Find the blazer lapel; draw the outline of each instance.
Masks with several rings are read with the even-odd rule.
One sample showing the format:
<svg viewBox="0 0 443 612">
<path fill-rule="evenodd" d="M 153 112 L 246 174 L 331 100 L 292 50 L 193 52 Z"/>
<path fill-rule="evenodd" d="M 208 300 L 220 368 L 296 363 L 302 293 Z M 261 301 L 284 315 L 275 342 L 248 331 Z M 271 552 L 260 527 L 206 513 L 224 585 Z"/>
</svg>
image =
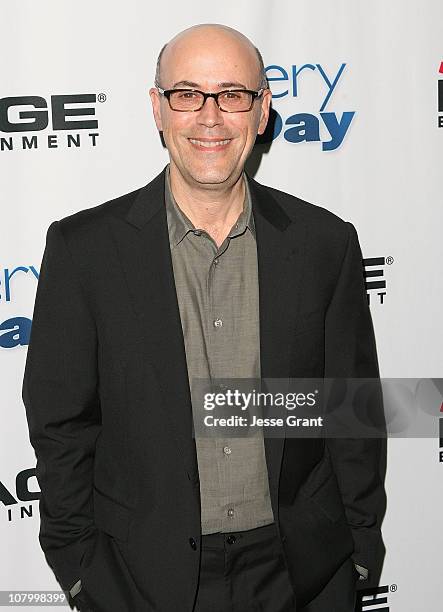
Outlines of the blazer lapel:
<svg viewBox="0 0 443 612">
<path fill-rule="evenodd" d="M 192 437 L 193 423 L 184 341 L 174 280 L 168 233 L 166 211 L 164 203 L 164 183 L 165 175 L 164 171 L 150 183 L 141 189 L 124 220 L 115 219 L 114 238 L 117 242 L 136 316 L 139 321 L 140 339 L 149 349 L 149 354 L 152 358 L 151 364 L 156 371 L 166 405 L 165 416 L 169 421 L 170 430 L 173 434 L 179 447 L 184 466 L 190 480 L 194 482 L 198 482 L 198 471 L 194 437 Z"/>
<path fill-rule="evenodd" d="M 284 210 L 273 196 L 270 190 L 248 177 L 249 182 L 256 229 L 259 287 L 260 344 L 261 379 L 291 377 L 291 348 L 292 332 L 298 308 L 304 260 L 306 231 L 301 220 L 293 220 Z M 278 486 L 284 442 L 284 438 L 275 438 L 265 437 L 264 441 L 272 503 L 275 517 L 278 511 Z"/>
</svg>

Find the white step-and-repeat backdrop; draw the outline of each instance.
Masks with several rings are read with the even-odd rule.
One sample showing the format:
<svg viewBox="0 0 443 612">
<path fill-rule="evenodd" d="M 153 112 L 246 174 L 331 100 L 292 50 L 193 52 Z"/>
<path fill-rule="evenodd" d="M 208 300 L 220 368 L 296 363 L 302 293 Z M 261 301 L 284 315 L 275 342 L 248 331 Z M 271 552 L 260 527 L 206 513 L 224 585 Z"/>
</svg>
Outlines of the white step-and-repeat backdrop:
<svg viewBox="0 0 443 612">
<path fill-rule="evenodd" d="M 382 377 L 442 377 L 442 290 L 443 4 L 440 0 L 285 0 L 164 2 L 159 4 L 130 0 L 124 3 L 51 0 L 8 2 L 0 2 L 2 26 L 0 40 L 0 172 L 1 176 L 0 259 L 0 362 L 1 388 L 0 423 L 0 591 L 38 591 L 59 589 L 38 545 L 38 484 L 34 476 L 35 458 L 28 439 L 21 385 L 32 318 L 33 306 L 46 231 L 51 222 L 146 184 L 168 161 L 152 118 L 147 89 L 152 85 L 158 51 L 176 32 L 196 23 L 224 23 L 245 32 L 262 51 L 273 94 L 273 107 L 277 114 L 274 129 L 251 160 L 250 169 L 260 181 L 330 209 L 356 226 L 362 246 Z M 388 507 L 383 527 L 387 551 L 380 589 L 360 609 L 399 612 L 438 612 L 442 605 L 441 557 L 443 546 L 441 473 L 443 469 L 443 450 L 436 419 L 435 438 L 389 440 L 387 481 Z M 88 108 L 88 114 L 63 117 L 62 108 Z"/>
</svg>

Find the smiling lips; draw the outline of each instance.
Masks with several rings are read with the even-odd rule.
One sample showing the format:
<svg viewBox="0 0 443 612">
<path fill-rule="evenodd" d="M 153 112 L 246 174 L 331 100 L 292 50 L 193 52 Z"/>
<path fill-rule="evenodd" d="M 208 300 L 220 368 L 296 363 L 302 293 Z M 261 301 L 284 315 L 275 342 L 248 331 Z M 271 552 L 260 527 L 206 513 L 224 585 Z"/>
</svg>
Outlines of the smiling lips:
<svg viewBox="0 0 443 612">
<path fill-rule="evenodd" d="M 189 142 L 196 148 L 207 151 L 216 151 L 224 149 L 230 143 L 232 139 L 222 139 L 218 140 L 214 139 L 200 139 L 188 138 Z"/>
</svg>

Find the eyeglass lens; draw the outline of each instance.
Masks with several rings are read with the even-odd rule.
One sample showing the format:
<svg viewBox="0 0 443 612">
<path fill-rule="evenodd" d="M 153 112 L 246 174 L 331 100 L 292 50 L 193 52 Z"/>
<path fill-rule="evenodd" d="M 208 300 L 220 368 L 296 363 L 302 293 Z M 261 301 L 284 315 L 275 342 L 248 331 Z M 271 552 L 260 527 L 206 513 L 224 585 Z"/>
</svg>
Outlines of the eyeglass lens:
<svg viewBox="0 0 443 612">
<path fill-rule="evenodd" d="M 240 111 L 249 109 L 252 102 L 252 94 L 246 91 L 227 91 L 218 93 L 218 105 L 222 110 L 231 111 Z M 178 91 L 170 93 L 170 103 L 172 108 L 176 110 L 186 110 L 191 111 L 199 109 L 203 106 L 204 101 L 204 97 L 202 93 L 194 91 Z"/>
</svg>

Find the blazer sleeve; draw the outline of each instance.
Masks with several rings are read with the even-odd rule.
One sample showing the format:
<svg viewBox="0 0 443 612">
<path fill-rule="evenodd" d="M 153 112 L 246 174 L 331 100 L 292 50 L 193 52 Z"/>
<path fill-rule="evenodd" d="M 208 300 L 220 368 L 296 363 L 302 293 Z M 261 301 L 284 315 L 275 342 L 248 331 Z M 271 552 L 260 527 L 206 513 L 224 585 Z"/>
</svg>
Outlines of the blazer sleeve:
<svg viewBox="0 0 443 612">
<path fill-rule="evenodd" d="M 386 504 L 384 484 L 384 470 L 386 450 L 385 421 L 380 385 L 376 400 L 370 403 L 371 417 L 381 433 L 380 437 L 352 439 L 347 437 L 327 438 L 327 444 L 340 488 L 348 523 L 352 532 L 354 543 L 353 561 L 358 565 L 369 569 L 369 580 L 377 579 L 384 554 L 384 547 L 381 535 L 381 524 Z M 380 378 L 373 327 L 365 287 L 361 251 L 356 231 L 352 223 L 347 223 L 348 233 L 347 244 L 335 290 L 326 314 L 325 331 L 325 378 Z"/>
<path fill-rule="evenodd" d="M 80 562 L 95 534 L 92 499 L 93 471 L 95 446 L 101 427 L 97 366 L 97 336 L 95 323 L 82 291 L 79 277 L 61 231 L 61 223 L 55 220 L 48 228 L 36 295 L 31 332 L 23 380 L 22 395 L 28 421 L 30 440 L 37 458 L 37 478 L 41 489 L 40 508 L 40 543 L 48 562 L 64 590 L 69 590 L 79 577 Z"/>
</svg>

